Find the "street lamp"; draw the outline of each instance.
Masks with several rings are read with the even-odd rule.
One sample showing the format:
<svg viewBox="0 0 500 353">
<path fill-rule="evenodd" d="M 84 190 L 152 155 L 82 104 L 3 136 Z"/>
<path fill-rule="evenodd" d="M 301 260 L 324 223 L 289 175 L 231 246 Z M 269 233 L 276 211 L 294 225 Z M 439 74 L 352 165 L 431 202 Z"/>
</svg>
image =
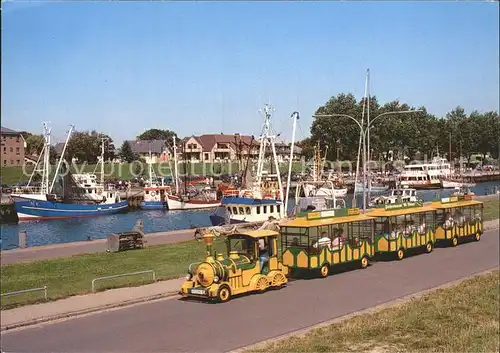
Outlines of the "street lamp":
<svg viewBox="0 0 500 353">
<path fill-rule="evenodd" d="M 409 110 L 405 111 L 396 111 L 386 112 L 379 115 L 370 121 L 368 116 L 366 127 L 355 118 L 349 115 L 343 114 L 319 114 L 313 115 L 313 118 L 320 118 L 325 117 L 329 118 L 334 117 L 345 117 L 350 119 L 356 123 L 360 129 L 361 138 L 363 146 L 363 213 L 367 212 L 366 211 L 366 176 L 367 172 L 366 165 L 366 151 L 367 147 L 366 138 L 368 135 L 368 149 L 369 147 L 369 131 L 373 124 L 376 120 L 383 116 L 401 114 L 405 114 L 418 112 L 422 112 L 422 110 Z"/>
</svg>

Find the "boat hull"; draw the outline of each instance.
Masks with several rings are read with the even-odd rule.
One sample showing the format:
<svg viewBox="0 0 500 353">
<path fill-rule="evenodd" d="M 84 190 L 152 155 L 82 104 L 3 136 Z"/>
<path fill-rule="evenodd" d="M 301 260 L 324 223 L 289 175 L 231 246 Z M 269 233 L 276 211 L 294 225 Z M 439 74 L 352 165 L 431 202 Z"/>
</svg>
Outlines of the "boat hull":
<svg viewBox="0 0 500 353">
<path fill-rule="evenodd" d="M 158 210 L 165 209 L 168 207 L 167 206 L 166 202 L 162 201 L 144 201 L 140 203 L 140 208 L 144 210 Z"/>
<path fill-rule="evenodd" d="M 183 210 L 194 209 L 215 208 L 220 205 L 220 200 L 195 200 L 183 201 L 176 197 L 168 194 L 167 199 L 167 206 L 169 210 Z"/>
<path fill-rule="evenodd" d="M 442 180 L 441 183 L 441 187 L 444 188 L 448 188 L 467 187 L 472 187 L 476 185 L 475 183 L 458 182 L 456 181 Z"/>
<path fill-rule="evenodd" d="M 126 201 L 110 204 L 75 204 L 52 201 L 22 199 L 18 199 L 14 204 L 16 211 L 18 215 L 19 221 L 40 220 L 66 219 L 73 218 L 77 218 L 97 216 L 113 214 L 121 212 L 125 212 L 128 208 L 128 202 Z"/>
<path fill-rule="evenodd" d="M 209 215 L 211 223 L 214 226 L 219 226 L 227 224 L 225 223 L 226 221 L 224 217 L 219 215 Z M 247 221 L 234 219 L 230 219 L 229 222 L 229 224 L 235 224 L 248 223 Z"/>
</svg>

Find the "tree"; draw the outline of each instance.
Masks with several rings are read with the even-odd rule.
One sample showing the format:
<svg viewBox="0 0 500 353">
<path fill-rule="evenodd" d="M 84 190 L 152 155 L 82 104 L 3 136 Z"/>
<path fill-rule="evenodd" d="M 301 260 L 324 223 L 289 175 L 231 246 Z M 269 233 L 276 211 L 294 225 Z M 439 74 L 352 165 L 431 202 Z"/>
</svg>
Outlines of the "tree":
<svg viewBox="0 0 500 353">
<path fill-rule="evenodd" d="M 314 144 L 311 139 L 310 137 L 296 142 L 296 145 L 302 149 L 302 154 L 306 160 L 308 160 L 312 158 L 314 154 Z"/>
<path fill-rule="evenodd" d="M 124 141 L 120 149 L 120 157 L 122 160 L 127 162 L 130 163 L 136 160 L 137 158 L 138 157 L 134 154 L 128 141 Z"/>
<path fill-rule="evenodd" d="M 26 138 L 26 146 L 27 144 L 26 150 L 26 154 L 36 155 L 40 154 L 45 143 L 44 138 L 42 135 L 31 135 Z"/>
<path fill-rule="evenodd" d="M 174 132 L 169 130 L 151 129 L 150 129 L 137 136 L 138 141 L 139 140 L 165 140 L 170 142 L 174 136 L 178 139 L 177 134 Z"/>
<path fill-rule="evenodd" d="M 115 148 L 112 139 L 107 135 L 93 131 L 89 133 L 85 132 L 74 132 L 71 137 L 68 143 L 66 154 L 68 160 L 71 160 L 76 157 L 80 163 L 86 162 L 90 164 L 94 164 L 97 163 L 98 159 L 101 155 L 102 139 L 106 139 L 105 143 L 104 160 L 114 159 L 114 150 Z"/>
</svg>

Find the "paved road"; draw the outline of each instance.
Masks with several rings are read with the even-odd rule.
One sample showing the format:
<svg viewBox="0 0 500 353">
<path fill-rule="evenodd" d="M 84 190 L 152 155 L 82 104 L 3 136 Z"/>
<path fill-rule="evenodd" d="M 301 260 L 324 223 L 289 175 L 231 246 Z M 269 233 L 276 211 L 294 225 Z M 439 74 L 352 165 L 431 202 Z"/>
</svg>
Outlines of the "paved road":
<svg viewBox="0 0 500 353">
<path fill-rule="evenodd" d="M 409 257 L 401 261 L 378 262 L 366 270 L 359 270 L 333 275 L 325 279 L 300 280 L 291 282 L 286 288 L 259 295 L 253 295 L 236 298 L 225 304 L 212 304 L 184 301 L 176 299 L 159 301 L 122 309 L 16 331 L 2 333 L 2 350 L 8 352 L 109 352 L 113 351 L 140 352 L 178 351 L 189 352 L 218 352 L 231 350 L 280 335 L 356 311 L 364 309 L 476 273 L 499 266 L 499 234 L 497 230 L 487 232 L 479 243 L 468 243 L 455 248 L 436 249 L 433 253 Z"/>
<path fill-rule="evenodd" d="M 0 252 L 1 264 L 5 265 L 22 262 L 26 262 L 49 259 L 74 256 L 79 254 L 105 252 L 107 248 L 106 239 L 98 239 L 85 242 L 77 242 L 40 246 L 22 249 L 16 249 Z M 194 240 L 194 229 L 172 231 L 166 232 L 152 233 L 146 234 L 147 246 L 166 244 L 190 240 Z"/>
</svg>

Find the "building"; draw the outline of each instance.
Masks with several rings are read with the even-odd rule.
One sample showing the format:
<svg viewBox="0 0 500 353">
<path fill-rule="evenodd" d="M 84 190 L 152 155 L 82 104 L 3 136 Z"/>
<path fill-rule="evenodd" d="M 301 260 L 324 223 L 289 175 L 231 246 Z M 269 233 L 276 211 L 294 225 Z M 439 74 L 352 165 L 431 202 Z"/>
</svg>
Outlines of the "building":
<svg viewBox="0 0 500 353">
<path fill-rule="evenodd" d="M 21 133 L 7 128 L 1 127 L 1 146 L 2 150 L 1 155 L 1 166 L 21 166 L 24 164 L 26 143 Z"/>
<path fill-rule="evenodd" d="M 151 153 L 151 163 L 155 164 L 167 161 L 170 155 L 168 147 L 167 141 L 163 140 L 131 140 L 126 142 L 130 143 L 129 144 L 133 153 L 137 155 L 146 161 L 146 163 L 150 163 L 150 151 Z"/>
<path fill-rule="evenodd" d="M 239 160 L 245 160 L 248 158 L 257 159 L 259 154 L 260 145 L 259 141 L 250 136 L 236 134 L 232 135 L 226 134 L 205 134 L 198 136 L 192 136 L 182 140 L 179 152 L 179 159 L 183 159 L 182 154 L 187 159 L 196 162 L 212 163 L 217 162 L 235 162 Z M 288 161 L 290 153 L 290 144 L 280 143 L 276 143 L 276 153 L 279 161 Z M 294 159 L 299 159 L 302 151 L 300 147 L 295 146 L 294 151 Z M 267 155 L 271 154 L 270 149 L 267 149 Z"/>
</svg>

